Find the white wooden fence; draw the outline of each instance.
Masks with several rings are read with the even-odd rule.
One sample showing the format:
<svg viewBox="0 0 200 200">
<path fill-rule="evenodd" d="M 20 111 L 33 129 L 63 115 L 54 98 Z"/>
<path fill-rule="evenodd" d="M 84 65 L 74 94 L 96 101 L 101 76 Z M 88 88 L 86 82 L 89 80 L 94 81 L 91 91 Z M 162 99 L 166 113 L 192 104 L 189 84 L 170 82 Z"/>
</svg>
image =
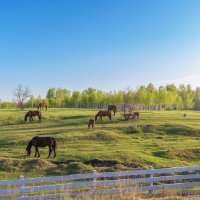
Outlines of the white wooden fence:
<svg viewBox="0 0 200 200">
<path fill-rule="evenodd" d="M 172 189 L 181 189 L 182 191 L 190 188 L 189 192 L 200 192 L 200 166 L 188 167 L 168 168 L 140 170 L 128 171 L 114 172 L 98 173 L 95 171 L 90 174 L 80 174 L 64 176 L 59 176 L 36 178 L 29 178 L 25 179 L 22 175 L 19 180 L 4 180 L 0 181 L 0 199 L 15 199 L 26 200 L 47 199 L 60 198 L 68 196 L 74 196 L 93 195 L 91 196 L 102 194 L 123 192 L 140 191 L 149 191 L 150 195 L 154 191 L 160 191 Z"/>
</svg>

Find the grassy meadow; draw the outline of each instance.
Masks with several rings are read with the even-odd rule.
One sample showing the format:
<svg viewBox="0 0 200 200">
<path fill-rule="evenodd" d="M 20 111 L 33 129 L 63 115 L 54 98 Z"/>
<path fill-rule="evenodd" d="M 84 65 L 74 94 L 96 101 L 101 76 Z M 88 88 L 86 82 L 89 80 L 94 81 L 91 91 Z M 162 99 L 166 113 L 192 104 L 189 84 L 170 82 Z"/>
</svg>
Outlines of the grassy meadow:
<svg viewBox="0 0 200 200">
<path fill-rule="evenodd" d="M 103 122 L 98 121 L 95 126 L 95 131 L 88 130 L 87 123 L 90 118 L 94 118 L 98 110 L 76 109 L 51 109 L 42 112 L 43 119 L 42 123 L 37 123 L 37 116 L 33 123 L 23 121 L 25 113 L 29 110 L 0 110 L 0 179 L 10 179 L 17 178 L 21 175 L 28 177 L 46 176 L 55 175 L 61 175 L 92 172 L 93 168 L 99 171 L 115 171 L 120 170 L 143 169 L 152 166 L 156 168 L 164 167 L 187 166 L 200 165 L 200 112 L 194 111 L 140 111 L 140 120 L 134 121 L 131 119 L 125 121 L 119 112 L 113 118 L 111 122 L 107 118 L 103 118 Z M 47 160 L 48 148 L 39 148 L 41 155 L 41 159 L 34 158 L 34 149 L 33 147 L 31 157 L 27 157 L 25 149 L 30 139 L 36 135 L 41 136 L 51 136 L 56 138 L 58 145 L 56 158 L 51 157 Z M 182 117 L 184 113 L 187 113 L 187 118 Z"/>
</svg>

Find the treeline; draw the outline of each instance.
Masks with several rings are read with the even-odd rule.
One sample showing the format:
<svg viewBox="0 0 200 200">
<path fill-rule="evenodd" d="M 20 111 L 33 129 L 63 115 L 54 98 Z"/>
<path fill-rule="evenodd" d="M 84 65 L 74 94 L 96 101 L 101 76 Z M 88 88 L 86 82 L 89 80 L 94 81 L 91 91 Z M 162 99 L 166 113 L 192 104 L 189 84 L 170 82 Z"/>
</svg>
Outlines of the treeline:
<svg viewBox="0 0 200 200">
<path fill-rule="evenodd" d="M 81 92 L 79 91 L 70 91 L 66 89 L 57 88 L 52 88 L 48 90 L 45 100 L 49 107 L 56 108 L 91 108 L 95 108 L 100 109 L 107 108 L 108 104 L 120 105 L 127 104 L 136 105 L 142 108 L 147 109 L 191 109 L 200 110 L 200 86 L 193 91 L 190 85 L 181 85 L 177 87 L 173 84 L 169 84 L 164 87 L 155 88 L 153 84 L 150 84 L 146 86 L 140 86 L 137 90 L 133 90 L 129 88 L 123 91 L 114 91 L 106 92 L 101 90 L 97 90 L 93 88 L 89 88 Z M 41 97 L 36 98 L 36 99 L 32 96 L 29 101 L 28 104 L 29 107 L 36 107 L 42 101 Z"/>
<path fill-rule="evenodd" d="M 53 88 L 49 89 L 44 100 L 40 96 L 36 98 L 32 95 L 26 104 L 26 107 L 31 107 L 29 108 L 37 107 L 41 101 L 45 100 L 48 106 L 52 108 L 85 108 L 100 109 L 107 108 L 108 104 L 121 105 L 127 104 L 131 105 L 135 105 L 141 109 L 189 109 L 200 110 L 200 86 L 193 91 L 190 85 L 185 85 L 181 84 L 178 88 L 173 84 L 169 84 L 164 87 L 155 88 L 153 84 L 150 84 L 146 86 L 140 86 L 137 90 L 133 90 L 129 88 L 123 91 L 114 91 L 106 92 L 101 90 L 97 90 L 93 88 L 89 88 L 83 91 L 70 91 L 66 89 L 58 88 Z M 11 108 L 17 106 L 13 103 L 3 102 L 0 105 L 1 108 Z"/>
<path fill-rule="evenodd" d="M 5 109 L 17 108 L 16 107 L 16 103 L 12 102 L 1 102 L 0 100 L 0 108 Z"/>
</svg>

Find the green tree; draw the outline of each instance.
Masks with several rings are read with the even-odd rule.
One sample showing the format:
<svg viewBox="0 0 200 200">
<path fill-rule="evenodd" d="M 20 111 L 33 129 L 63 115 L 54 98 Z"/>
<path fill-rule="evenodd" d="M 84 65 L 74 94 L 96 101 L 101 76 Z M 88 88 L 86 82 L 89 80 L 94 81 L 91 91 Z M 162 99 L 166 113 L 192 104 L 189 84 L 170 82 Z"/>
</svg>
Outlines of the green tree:
<svg viewBox="0 0 200 200">
<path fill-rule="evenodd" d="M 47 93 L 46 98 L 50 99 L 55 98 L 56 94 L 56 89 L 54 88 L 50 88 Z"/>
<path fill-rule="evenodd" d="M 190 85 L 184 86 L 182 83 L 179 87 L 179 92 L 182 99 L 183 104 L 183 108 L 185 109 L 189 109 L 193 108 L 194 104 L 194 95 Z"/>
<path fill-rule="evenodd" d="M 200 87 L 197 87 L 194 93 L 194 107 L 196 110 L 200 110 Z"/>
<path fill-rule="evenodd" d="M 73 91 L 71 98 L 71 104 L 76 108 L 78 108 L 80 104 L 81 100 L 81 93 L 78 91 Z"/>
</svg>

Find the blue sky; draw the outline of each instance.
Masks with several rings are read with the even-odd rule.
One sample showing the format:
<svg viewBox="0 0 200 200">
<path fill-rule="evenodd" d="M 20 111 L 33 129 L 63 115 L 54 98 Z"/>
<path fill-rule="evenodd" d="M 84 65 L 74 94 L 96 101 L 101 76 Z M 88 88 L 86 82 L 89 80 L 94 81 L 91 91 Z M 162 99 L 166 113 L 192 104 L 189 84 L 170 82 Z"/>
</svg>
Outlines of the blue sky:
<svg viewBox="0 0 200 200">
<path fill-rule="evenodd" d="M 52 87 L 56 87 L 66 88 L 70 90 L 81 90 L 91 87 L 107 91 L 114 90 L 121 90 L 130 87 L 134 89 L 141 85 L 145 85 L 151 82 L 156 86 L 165 85 L 168 83 L 182 84 L 191 84 L 193 88 L 200 86 L 200 0 L 155 0 L 62 0 L 0 0 L 0 100 L 12 100 L 13 94 L 13 90 L 20 84 L 29 87 L 35 96 L 41 95 L 45 97 L 47 90 Z"/>
</svg>

